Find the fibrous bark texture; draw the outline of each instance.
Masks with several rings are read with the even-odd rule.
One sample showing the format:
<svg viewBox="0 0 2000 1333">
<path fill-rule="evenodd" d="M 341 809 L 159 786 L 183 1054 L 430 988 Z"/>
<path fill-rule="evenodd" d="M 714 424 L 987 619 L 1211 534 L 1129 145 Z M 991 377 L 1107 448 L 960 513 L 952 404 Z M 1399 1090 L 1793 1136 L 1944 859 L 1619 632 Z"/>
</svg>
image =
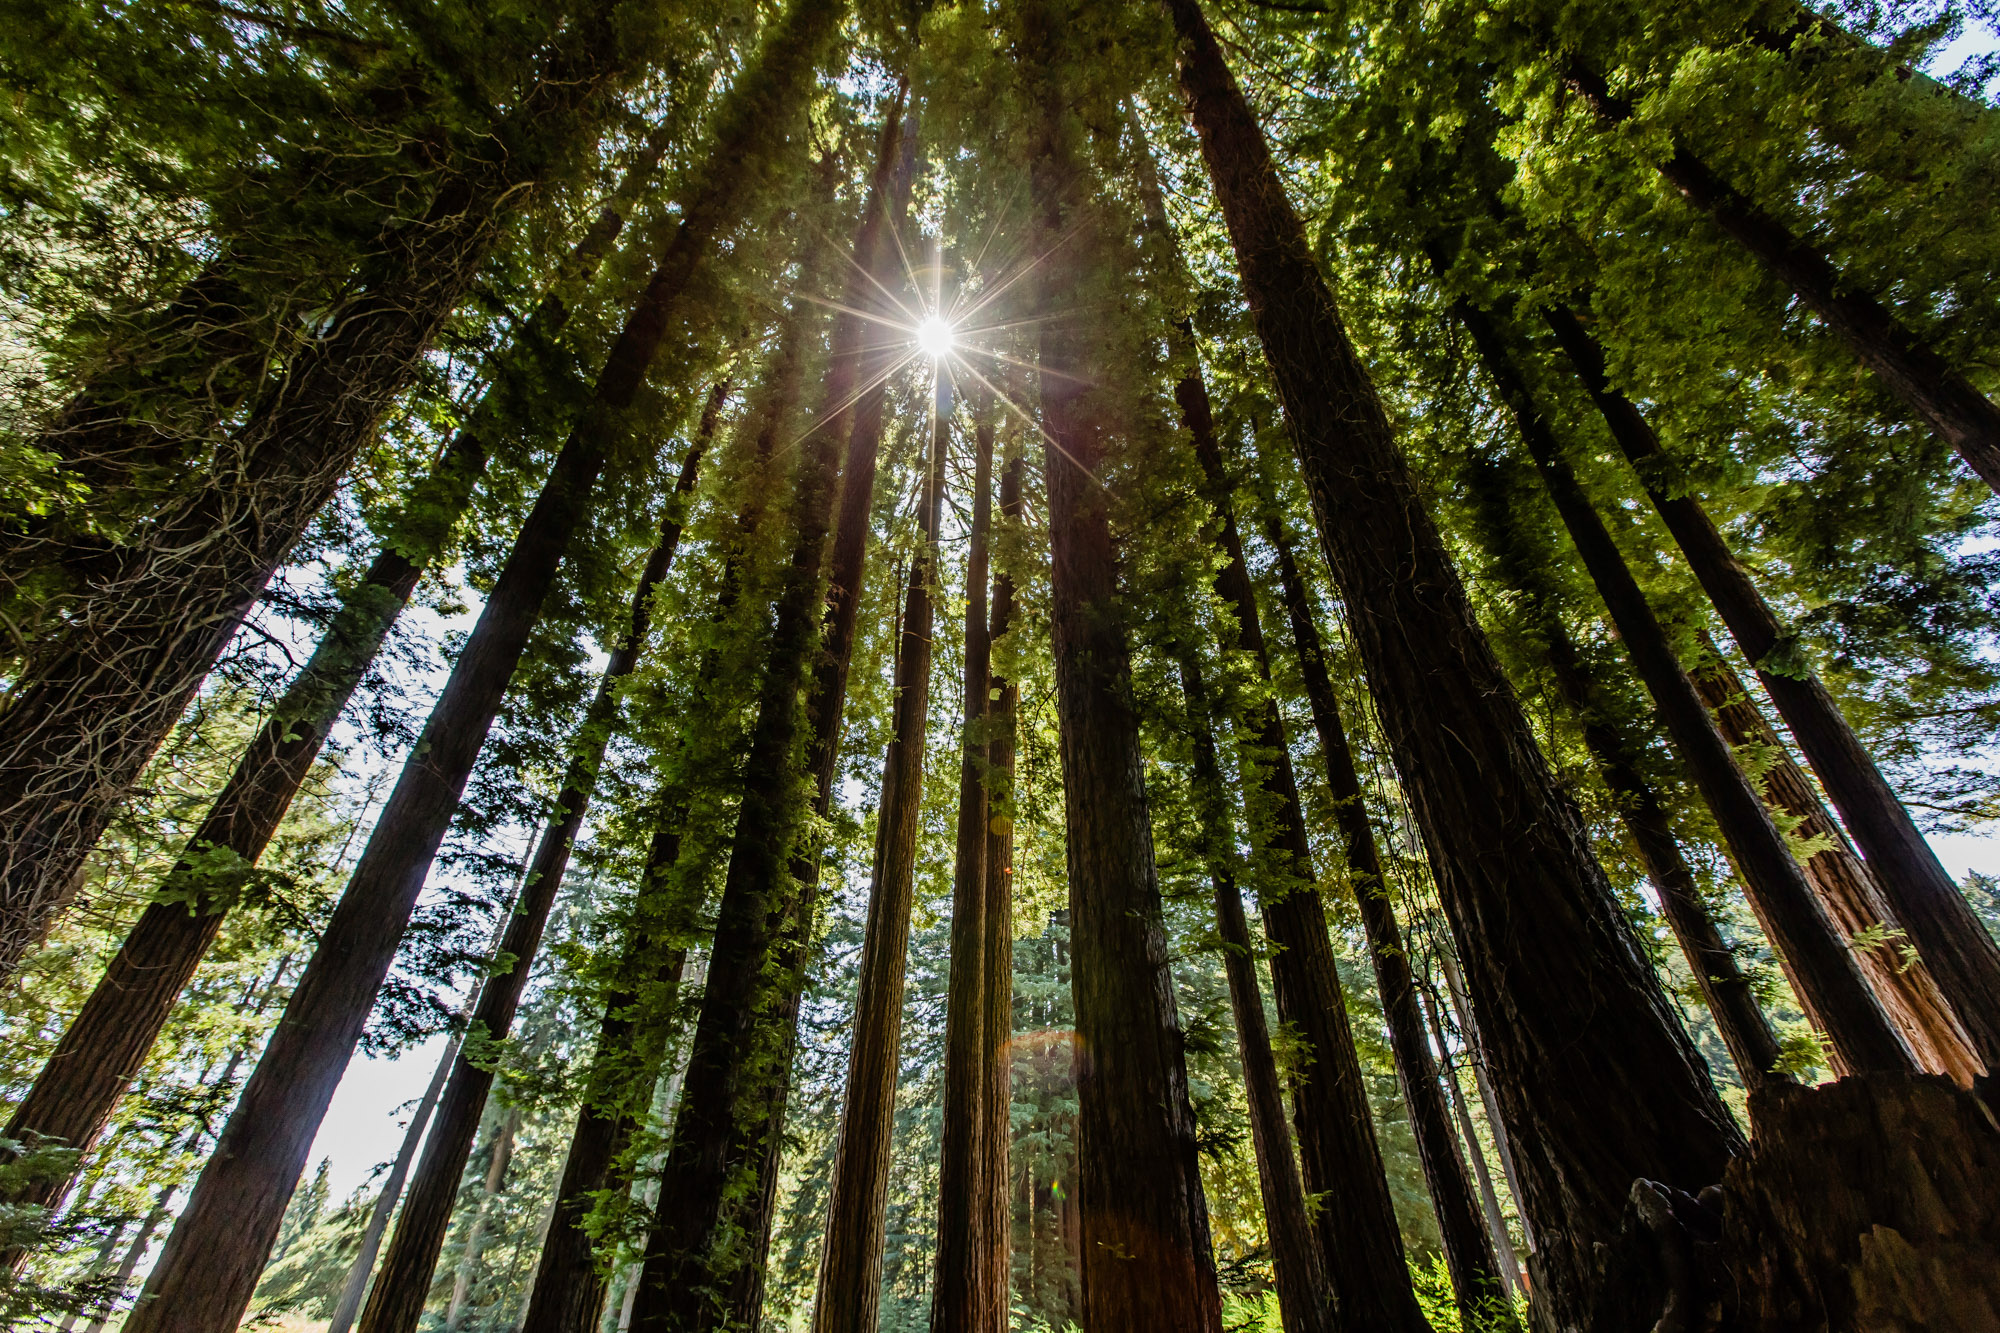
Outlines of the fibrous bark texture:
<svg viewBox="0 0 2000 1333">
<path fill-rule="evenodd" d="M 1195 0 L 1166 0 L 1181 38 L 1180 76 L 1235 249 L 1245 291 L 1281 399 L 1325 547 L 1396 765 L 1426 842 L 1496 1073 L 1520 1166 L 1522 1202 L 1537 1235 L 1535 1295 L 1551 1325 L 1576 1328 L 1588 1318 L 1593 1239 L 1617 1227 L 1632 1179 L 1642 1175 L 1700 1188 L 1716 1180 L 1741 1140 L 1629 930 L 1572 805 L 1560 793 L 1478 624 L 1276 172 L 1268 147 Z"/>
<path fill-rule="evenodd" d="M 1113 429 L 1089 385 L 1086 334 L 1073 315 L 1042 324 L 1039 349 L 1045 480 L 1052 550 L 1051 619 L 1067 841 L 1079 1095 L 1078 1164 L 1083 1321 L 1085 1328 L 1149 1328 L 1165 1333 L 1220 1333 L 1221 1314 L 1152 843 L 1138 727 L 1105 489 L 1095 474 Z M 1037 121 L 1030 185 L 1044 264 L 1040 302 L 1049 311 L 1074 298 L 1065 288 L 1084 242 L 1068 235 L 1087 203 L 1088 180 L 1073 152 L 1080 131 L 1067 85 L 1074 62 L 1063 23 L 1051 5 L 1032 4 L 1019 12 L 1021 61 Z"/>
</svg>

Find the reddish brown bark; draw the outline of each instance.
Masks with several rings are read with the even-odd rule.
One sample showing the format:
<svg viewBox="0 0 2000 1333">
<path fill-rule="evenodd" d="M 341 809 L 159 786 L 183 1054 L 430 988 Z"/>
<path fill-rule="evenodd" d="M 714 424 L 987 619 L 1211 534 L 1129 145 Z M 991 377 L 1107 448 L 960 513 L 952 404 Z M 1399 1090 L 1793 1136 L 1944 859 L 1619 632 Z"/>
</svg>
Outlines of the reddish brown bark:
<svg viewBox="0 0 2000 1333">
<path fill-rule="evenodd" d="M 1346 852 L 1349 875 L 1368 941 L 1398 1074 L 1461 1314 L 1469 1326 L 1510 1320 L 1495 1254 L 1486 1234 L 1463 1164 L 1456 1151 L 1402 931 L 1397 919 L 1355 763 L 1304 580 L 1281 525 L 1267 521 L 1266 534 L 1276 552 L 1281 591 L 1336 810 L 1336 821 Z M 1256 608 L 1245 567 L 1242 574 L 1240 622 L 1253 627 Z M 1233 564 L 1242 566 L 1239 541 Z M 1220 478 L 1219 456 L 1211 485 Z"/>
<path fill-rule="evenodd" d="M 1560 451 L 1551 429 L 1532 396 L 1494 317 L 1462 300 L 1453 311 L 1471 335 L 1555 507 L 1683 764 L 1712 812 L 1755 907 L 1801 999 L 1848 1071 L 1914 1069 L 1911 1057 L 1770 814 L 1721 737 L 1618 548 Z"/>
<path fill-rule="evenodd" d="M 1272 1046 L 1235 864 L 1236 837 L 1213 732 L 1215 712 L 1196 657 L 1183 652 L 1179 665 L 1192 751 L 1191 776 L 1201 855 L 1208 867 L 1215 903 L 1217 936 L 1227 979 L 1276 1290 L 1285 1333 L 1329 1333 L 1342 1326 L 1309 1213 L 1287 1125 L 1283 1090 Z"/>
<path fill-rule="evenodd" d="M 1804 304 L 1852 347 L 1858 359 L 1918 416 L 1927 422 L 1989 486 L 2000 492 L 2000 409 L 1875 297 L 1857 285 L 1823 254 L 1796 237 L 1782 221 L 1755 204 L 1675 139 L 1667 156 L 1654 164 L 1669 183 L 1771 273 L 1791 287 Z M 1631 119 L 1632 107 L 1612 94 L 1601 76 L 1574 63 L 1564 70 L 1565 78 L 1607 125 Z"/>
<path fill-rule="evenodd" d="M 782 1114 L 785 1067 L 789 1059 L 788 995 L 773 954 L 798 903 L 788 879 L 807 806 L 797 795 L 796 748 L 813 745 L 814 733 L 800 734 L 800 706 L 818 654 L 836 652 L 821 633 L 839 588 L 859 589 L 859 568 L 828 570 L 836 551 L 849 549 L 834 536 L 834 502 L 842 481 L 838 452 L 844 434 L 851 471 L 864 465 L 871 476 L 880 428 L 880 397 L 866 393 L 847 415 L 859 374 L 865 320 L 847 313 L 836 320 L 826 393 L 827 416 L 802 449 L 793 507 L 794 543 L 781 591 L 743 779 L 743 791 L 678 1113 L 632 1316 L 634 1333 L 712 1329 L 759 1299 L 762 1224 L 775 1183 L 776 1143 L 769 1140 L 773 1116 Z M 872 283 L 888 244 L 883 231 L 897 222 L 895 175 L 903 132 L 901 90 L 890 104 L 856 242 L 849 305 L 857 311 L 873 307 Z M 842 524 L 867 524 L 866 502 L 842 510 Z M 735 1181 L 740 1199 L 731 1215 L 730 1182 Z M 866 542 L 853 542 L 857 567 Z"/>
<path fill-rule="evenodd" d="M 1535 1294 L 1552 1320 L 1577 1324 L 1588 1317 L 1596 1237 L 1616 1232 L 1633 1178 L 1644 1176 L 1699 1189 L 1717 1179 L 1741 1140 L 1633 939 L 1574 810 L 1555 784 L 1464 593 L 1285 192 L 1266 143 L 1195 0 L 1165 0 L 1180 36 L 1180 77 L 1237 256 L 1245 293 L 1280 396 L 1320 530 L 1391 750 L 1427 846 L 1490 1049 L 1521 1161 L 1522 1201 L 1537 1231 Z"/>
<path fill-rule="evenodd" d="M 1072 210 L 1091 184 L 1073 150 L 1082 130 L 1069 87 L 1076 70 L 1068 32 L 1052 6 L 1028 3 L 1017 12 L 1017 48 L 1033 122 L 1030 187 L 1042 260 L 1040 307 L 1068 316 L 1041 323 L 1039 356 L 1045 480 L 1052 550 L 1051 617 L 1070 894 L 1079 1099 L 1078 1168 L 1083 1326 L 1092 1329 L 1144 1328 L 1164 1333 L 1220 1333 L 1221 1313 L 1153 851 L 1138 727 L 1105 489 L 1095 475 L 1114 427 L 1089 385 L 1097 378 L 1086 358 L 1087 334 L 1069 308 L 1078 284 L 1078 256 L 1088 243 L 1071 236 Z"/>
<path fill-rule="evenodd" d="M 1954 1012 L 1957 1024 L 1923 1020 L 1936 1061 L 1926 1067 L 1963 1079 L 1967 1056 L 1953 1052 L 1969 1037 L 1977 1060 L 1990 1067 L 2000 1062 L 2000 947 L 1988 936 L 1817 674 L 1802 665 L 1790 635 L 1697 499 L 1677 487 L 1671 463 L 1645 415 L 1609 382 L 1602 350 L 1573 310 L 1556 304 L 1544 315 L 1696 576 L 1747 658 L 1853 836 L 1893 918 L 1904 924 L 1937 989 Z M 1928 1001 L 1899 1002 L 1915 1017 Z"/>
<path fill-rule="evenodd" d="M 982 396 L 975 426 L 975 463 L 967 564 L 959 796 L 955 839 L 950 965 L 947 996 L 936 1254 L 930 1322 L 931 1333 L 1005 1333 L 992 1319 L 1005 1305 L 1004 1297 L 996 1304 L 989 1289 L 992 1273 L 983 1253 L 991 1212 L 984 1190 L 998 1183 L 985 1176 L 987 1085 L 996 1070 L 986 1043 L 988 966 L 985 955 L 988 945 L 989 825 L 987 716 L 991 681 L 987 588 L 990 561 L 991 481 L 994 435 L 990 399 Z"/>
<path fill-rule="evenodd" d="M 1758 782 L 1773 813 L 1794 822 L 1791 836 L 1824 844 L 1807 861 L 1806 870 L 1842 937 L 1851 941 L 1864 932 L 1895 932 L 1898 925 L 1868 865 L 1855 855 L 1842 829 L 1825 810 L 1810 782 L 1727 662 L 1716 654 L 1691 673 L 1695 684 L 1729 744 L 1765 763 Z M 1892 938 L 1876 946 L 1856 950 L 1857 961 L 1890 1018 L 1925 1072 L 1946 1074 L 1967 1088 L 1984 1070 L 1920 957 L 1905 959 L 1902 940 Z"/>
<path fill-rule="evenodd" d="M 932 590 L 950 430 L 951 398 L 947 369 L 938 365 L 933 440 L 918 517 L 923 547 L 911 562 L 895 657 L 892 738 L 884 762 L 869 910 L 859 968 L 856 1009 L 838 1148 L 835 1158 L 813 1323 L 814 1333 L 873 1333 L 879 1312 L 883 1242 L 910 925 L 923 783 L 934 621 Z"/>
</svg>

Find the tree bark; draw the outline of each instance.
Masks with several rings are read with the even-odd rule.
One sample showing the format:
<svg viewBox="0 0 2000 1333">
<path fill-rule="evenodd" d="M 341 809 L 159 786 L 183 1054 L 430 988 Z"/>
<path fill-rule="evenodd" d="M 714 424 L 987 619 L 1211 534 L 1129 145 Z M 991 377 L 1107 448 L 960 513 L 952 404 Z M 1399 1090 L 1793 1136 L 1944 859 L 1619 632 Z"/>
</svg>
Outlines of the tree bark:
<svg viewBox="0 0 2000 1333">
<path fill-rule="evenodd" d="M 1396 915 L 1358 774 L 1305 585 L 1283 529 L 1273 515 L 1265 532 L 1276 554 L 1281 591 L 1321 749 L 1353 889 L 1369 945 L 1394 1057 L 1462 1318 L 1471 1327 L 1511 1320 L 1496 1258 L 1486 1239 L 1465 1167 L 1453 1147 L 1450 1120 L 1441 1095 L 1405 941 Z M 1241 571 L 1239 623 L 1255 625 L 1256 605 L 1238 540 L 1233 540 L 1232 570 Z M 1217 452 L 1210 486 L 1226 485 Z"/>
<path fill-rule="evenodd" d="M 594 1261 L 595 1243 L 585 1225 L 598 1193 L 611 1183 L 637 1111 L 632 1092 L 656 1065 L 659 1022 L 641 1025 L 638 1008 L 649 981 L 663 993 L 665 1002 L 650 1007 L 660 1016 L 673 1016 L 689 938 L 695 933 L 702 892 L 671 893 L 666 881 L 678 861 L 686 813 L 684 791 L 671 787 L 659 794 L 660 812 L 639 884 L 637 912 L 626 939 L 613 990 L 606 996 L 595 1049 L 520 1333 L 589 1333 L 606 1298 L 607 1276 Z M 759 475 L 736 518 L 738 540 L 725 566 L 712 623 L 726 622 L 740 599 L 743 549 L 760 527 L 767 510 L 760 473 L 777 449 L 779 433 L 790 427 L 803 379 L 805 344 L 812 326 L 803 300 L 796 302 L 780 336 L 753 445 Z M 702 678 L 714 678 L 720 666 L 713 654 L 704 657 Z M 813 276 L 822 270 L 817 246 L 804 270 Z M 627 1289 L 627 1309 L 637 1288 L 636 1279 Z"/>
<path fill-rule="evenodd" d="M 1280 1019 L 1302 1036 L 1310 1061 L 1292 1075 L 1295 1115 L 1306 1189 L 1315 1195 L 1340 1196 L 1341 1206 L 1320 1208 L 1316 1219 L 1324 1266 L 1345 1322 L 1355 1327 L 1420 1330 L 1428 1328 L 1416 1298 L 1377 1142 L 1317 881 L 1285 727 L 1274 697 L 1267 696 L 1260 710 L 1242 723 L 1255 750 L 1244 767 L 1255 774 L 1277 827 L 1251 830 L 1252 839 L 1277 877 L 1261 894 L 1267 936 L 1274 947 L 1270 963 Z M 1180 377 L 1174 391 L 1216 514 L 1215 544 L 1225 560 L 1215 579 L 1216 593 L 1237 619 L 1237 643 L 1252 659 L 1260 679 L 1269 685 L 1270 663 L 1203 378 L 1197 366 Z M 1342 810 L 1347 855 L 1357 900 L 1380 891 L 1380 870 L 1356 783 Z M 1185 356 L 1195 356 L 1190 329 L 1182 330 Z M 1391 994 L 1384 986 L 1384 1003 L 1394 1028 Z M 1497 1292 L 1489 1259 L 1484 1284 Z M 1466 1299 L 1477 1304 L 1479 1287 L 1469 1284 Z M 1375 911 L 1370 940 L 1382 923 Z M 1354 843 L 1357 825 L 1366 845 Z M 1363 903 L 1364 920 L 1376 904 Z M 1473 1284 L 1478 1269 L 1463 1274 Z"/>
<path fill-rule="evenodd" d="M 1152 843 L 1139 730 L 1106 492 L 1095 474 L 1113 430 L 1085 354 L 1088 333 L 1069 312 L 1039 326 L 1040 390 L 1052 565 L 1050 610 L 1070 894 L 1079 1104 L 1078 1169 L 1083 1327 L 1095 1329 L 1146 1328 L 1165 1333 L 1220 1333 L 1221 1311 Z M 1041 261 L 1039 309 L 1052 314 L 1089 284 L 1078 257 L 1093 246 L 1068 234 L 1090 183 L 1071 145 L 1081 131 L 1069 82 L 1078 74 L 1068 32 L 1051 6 L 1031 3 L 1018 12 L 1020 61 L 1033 125 L 1030 189 Z"/>
<path fill-rule="evenodd" d="M 657 539 L 645 562 L 633 596 L 625 631 L 612 651 L 578 734 L 572 738 L 564 781 L 496 958 L 496 970 L 482 986 L 468 1033 L 475 1049 L 459 1053 L 389 1249 L 361 1320 L 362 1333 L 413 1333 L 420 1319 L 463 1173 L 494 1077 L 490 1045 L 506 1039 L 532 971 L 533 962 L 595 790 L 598 773 L 611 740 L 621 727 L 619 690 L 636 668 L 650 632 L 654 598 L 675 557 L 701 466 L 730 388 L 726 378 L 712 389 L 673 492 L 665 504 Z"/>
<path fill-rule="evenodd" d="M 1287 1125 L 1283 1090 L 1269 1034 L 1251 939 L 1233 861 L 1237 843 L 1213 733 L 1215 713 L 1196 657 L 1183 651 L 1179 663 L 1192 755 L 1191 775 L 1201 854 L 1207 865 L 1215 901 L 1217 935 L 1228 984 L 1273 1271 L 1284 1333 L 1331 1333 L 1342 1326 L 1307 1205 Z"/>
<path fill-rule="evenodd" d="M 1504 581 L 1521 594 L 1559 694 L 1579 721 L 1585 745 L 1617 807 L 1618 815 L 1660 898 L 1662 909 L 1746 1087 L 1753 1090 L 1772 1078 L 1789 1078 L 1775 1069 L 1782 1050 L 1734 953 L 1718 931 L 1673 831 L 1671 815 L 1645 773 L 1644 746 L 1634 733 L 1629 703 L 1609 698 L 1600 680 L 1594 679 L 1557 611 L 1554 593 L 1541 572 L 1537 542 L 1524 528 L 1520 508 L 1493 462 L 1469 466 L 1464 482 L 1476 509 L 1479 539 L 1486 545 Z"/>
<path fill-rule="evenodd" d="M 1265 141 L 1195 0 L 1165 0 L 1181 37 L 1180 76 L 1238 258 L 1246 295 L 1282 400 L 1319 526 L 1403 783 L 1412 801 L 1490 1041 L 1523 1162 L 1524 1203 L 1540 1237 L 1535 1288 L 1549 1324 L 1574 1327 L 1588 1318 L 1595 1238 L 1617 1230 L 1634 1177 L 1679 1181 L 1696 1190 L 1716 1180 L 1742 1141 L 1637 947 L 1573 808 L 1560 792 L 1482 633 L 1285 193 Z"/>
<path fill-rule="evenodd" d="M 1796 821 L 1792 836 L 1824 844 L 1806 861 L 1807 872 L 1841 935 L 1851 940 L 1865 932 L 1891 931 L 1892 938 L 1876 946 L 1855 950 L 1858 963 L 1924 1072 L 1945 1074 L 1968 1089 L 1984 1070 L 1920 957 L 1905 960 L 1894 936 L 1898 924 L 1869 868 L 1854 853 L 1841 828 L 1826 811 L 1810 783 L 1733 670 L 1718 653 L 1691 673 L 1694 684 L 1731 747 L 1768 758 L 1759 783 L 1771 812 Z"/>
<path fill-rule="evenodd" d="M 1508 1283 L 1508 1299 L 1523 1290 L 1523 1279 L 1489 1169 L 1455 1069 L 1450 1060 L 1442 1028 L 1433 1005 L 1420 995 L 1435 1041 L 1435 1050 L 1443 1060 L 1439 1078 L 1456 1121 L 1466 1159 L 1471 1164 L 1493 1252 L 1499 1256 L 1500 1268 Z"/>
<path fill-rule="evenodd" d="M 931 1333 L 1006 1333 L 992 1318 L 1006 1306 L 987 1290 L 993 1274 L 985 1256 L 992 1211 L 985 1191 L 1005 1182 L 986 1178 L 986 1135 L 992 1131 L 986 1107 L 986 1088 L 998 1068 L 986 1041 L 988 968 L 988 893 L 1004 890 L 990 883 L 987 714 L 991 687 L 991 645 L 987 602 L 989 573 L 994 431 L 990 395 L 982 395 L 976 414 L 972 514 L 966 568 L 960 775 L 955 839 L 949 974 L 947 989 L 936 1253 L 930 1321 Z"/>
<path fill-rule="evenodd" d="M 908 947 L 923 785 L 934 618 L 932 595 L 950 430 L 951 396 L 947 369 L 938 363 L 933 440 L 919 517 L 922 548 L 911 562 L 896 655 L 892 738 L 884 762 L 869 913 L 861 958 L 846 1090 L 833 1173 L 813 1325 L 814 1333 L 874 1333 L 879 1312 L 883 1241 Z"/>
<path fill-rule="evenodd" d="M 1960 455 L 1974 473 L 2000 492 L 2000 409 L 1872 294 L 1858 287 L 1824 254 L 1793 235 L 1784 222 L 1759 207 L 1675 139 L 1667 156 L 1654 164 L 1668 183 L 1776 277 L 1790 286 L 1803 304 L 1850 345 L 1859 360 Z M 1632 107 L 1612 94 L 1601 75 L 1571 62 L 1562 72 L 1565 79 L 1607 126 L 1632 119 Z"/>
<path fill-rule="evenodd" d="M 1965 1081 L 1968 1055 L 1989 1068 L 2000 1067 L 2000 949 L 1987 934 L 1818 676 L 1801 660 L 1794 640 L 1696 498 L 1677 487 L 1671 463 L 1645 415 L 1609 382 L 1602 349 L 1572 309 L 1555 304 L 1544 315 L 1698 580 L 1767 691 L 1853 836 L 1895 921 L 1904 924 L 1933 982 L 1963 1027 L 1927 1020 L 1928 1042 L 1938 1053 L 1932 1069 Z M 1902 990 L 1925 985 L 1899 972 L 1894 980 L 1874 975 L 1892 1004 Z M 1929 1002 L 1912 997 L 1903 1002 L 1919 1013 Z"/>
<path fill-rule="evenodd" d="M 973 1333 L 1006 1333 L 1011 1315 L 1011 1176 L 1013 1029 L 1013 817 L 1018 683 L 989 671 L 986 770 L 986 804 L 983 1017 L 982 1045 L 988 1071 L 983 1082 L 980 1191 L 988 1207 L 981 1244 L 986 1272 L 983 1289 L 984 1312 Z M 1015 585 L 1003 558 L 993 571 L 987 637 L 989 649 L 1014 629 Z M 999 515 L 1004 536 L 1019 532 L 1022 513 L 1022 485 L 1025 457 L 1013 446 L 1000 476 Z"/>
<path fill-rule="evenodd" d="M 568 545 L 585 516 L 590 492 L 697 266 L 740 212 L 745 194 L 785 138 L 770 131 L 769 119 L 796 111 L 841 18 L 838 9 L 797 0 L 721 108 L 711 157 L 719 184 L 692 200 L 640 299 L 611 348 L 591 403 L 560 454 L 388 804 L 295 994 L 147 1284 L 150 1298 L 134 1314 L 129 1333 L 226 1333 L 240 1320 L 306 1153 L 388 968 L 427 872 Z"/>
<path fill-rule="evenodd" d="M 479 138 L 479 153 L 443 180 L 423 217 L 389 231 L 355 283 L 359 293 L 254 406 L 203 484 L 143 525 L 136 536 L 106 557 L 88 586 L 67 605 L 64 628 L 33 647 L 19 670 L 0 728 L 0 979 L 10 974 L 74 893 L 84 859 L 314 514 L 328 501 L 501 236 L 513 211 L 524 206 L 573 145 L 593 139 L 624 78 L 649 53 L 621 36 L 626 0 L 595 0 L 570 28 L 495 134 Z"/>
<path fill-rule="evenodd" d="M 460 1038 L 452 1037 L 413 1113 L 385 1182 L 371 1208 L 362 1239 L 329 1322 L 328 1333 L 348 1333 L 360 1309 L 389 1219 L 399 1199 L 423 1135 L 459 1050 Z"/>
<path fill-rule="evenodd" d="M 730 1315 L 733 1279 L 746 1265 L 739 1226 L 732 1235 L 728 1213 L 736 1185 L 745 1187 L 753 1214 L 763 1194 L 762 1133 L 769 1125 L 770 1103 L 743 1104 L 748 1097 L 767 1095 L 775 1074 L 770 1016 L 785 1006 L 774 1002 L 766 972 L 788 909 L 785 877 L 806 808 L 799 796 L 795 752 L 802 741 L 799 704 L 821 643 L 819 610 L 833 595 L 826 578 L 842 433 L 847 434 L 850 472 L 859 452 L 874 453 L 866 411 L 853 411 L 864 320 L 851 312 L 872 309 L 872 282 L 899 210 L 892 203 L 902 132 L 901 88 L 887 109 L 871 185 L 856 236 L 847 308 L 836 320 L 825 392 L 826 418 L 802 449 L 793 507 L 794 546 L 781 590 L 742 782 L 743 788 L 684 1085 L 630 1325 L 638 1333 L 674 1333 L 715 1327 Z M 867 524 L 865 507 L 854 521 Z"/>
<path fill-rule="evenodd" d="M 456 1271 L 445 1319 L 446 1333 L 457 1333 L 463 1322 L 472 1288 L 476 1283 L 491 1201 L 503 1191 L 521 1116 L 519 1107 L 510 1107 L 503 1116 L 494 1136 L 491 1155 L 479 1198 Z"/>
<path fill-rule="evenodd" d="M 1846 1071 L 1914 1070 L 1912 1058 L 1865 979 L 1857 961 L 1762 802 L 1719 733 L 1622 556 L 1559 449 L 1493 317 L 1462 300 L 1453 305 L 1507 407 L 1563 523 L 1684 765 L 1715 817 L 1743 881 L 1803 1003 L 1830 1040 Z"/>
</svg>

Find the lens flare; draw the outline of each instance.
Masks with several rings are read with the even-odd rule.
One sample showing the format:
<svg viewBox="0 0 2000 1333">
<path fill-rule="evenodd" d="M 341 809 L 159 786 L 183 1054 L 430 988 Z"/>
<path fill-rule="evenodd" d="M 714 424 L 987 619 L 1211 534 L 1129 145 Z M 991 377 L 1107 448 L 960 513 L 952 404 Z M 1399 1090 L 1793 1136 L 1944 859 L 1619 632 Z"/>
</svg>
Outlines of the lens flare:
<svg viewBox="0 0 2000 1333">
<path fill-rule="evenodd" d="M 954 333 L 950 323 L 939 317 L 934 316 L 924 320 L 918 327 L 915 339 L 916 345 L 926 355 L 934 359 L 938 359 L 950 354 L 954 346 Z"/>
</svg>

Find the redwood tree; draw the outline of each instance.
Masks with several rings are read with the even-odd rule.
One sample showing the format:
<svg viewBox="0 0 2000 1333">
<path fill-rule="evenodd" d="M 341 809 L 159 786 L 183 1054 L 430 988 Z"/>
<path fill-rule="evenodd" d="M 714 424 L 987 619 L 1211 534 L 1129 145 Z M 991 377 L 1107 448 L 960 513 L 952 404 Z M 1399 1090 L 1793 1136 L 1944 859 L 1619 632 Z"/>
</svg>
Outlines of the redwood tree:
<svg viewBox="0 0 2000 1333">
<path fill-rule="evenodd" d="M 1587 1318 L 1595 1280 L 1594 1240 L 1617 1232 L 1632 1181 L 1641 1176 L 1694 1191 L 1717 1180 L 1742 1141 L 1640 953 L 1573 809 L 1553 780 L 1476 619 L 1289 201 L 1259 128 L 1195 0 L 1166 0 L 1180 38 L 1180 77 L 1235 250 L 1244 289 L 1283 406 L 1325 546 L 1396 764 L 1424 835 L 1496 1072 L 1537 1242 L 1536 1293 L 1556 1322 L 1578 1325 Z"/>
</svg>

